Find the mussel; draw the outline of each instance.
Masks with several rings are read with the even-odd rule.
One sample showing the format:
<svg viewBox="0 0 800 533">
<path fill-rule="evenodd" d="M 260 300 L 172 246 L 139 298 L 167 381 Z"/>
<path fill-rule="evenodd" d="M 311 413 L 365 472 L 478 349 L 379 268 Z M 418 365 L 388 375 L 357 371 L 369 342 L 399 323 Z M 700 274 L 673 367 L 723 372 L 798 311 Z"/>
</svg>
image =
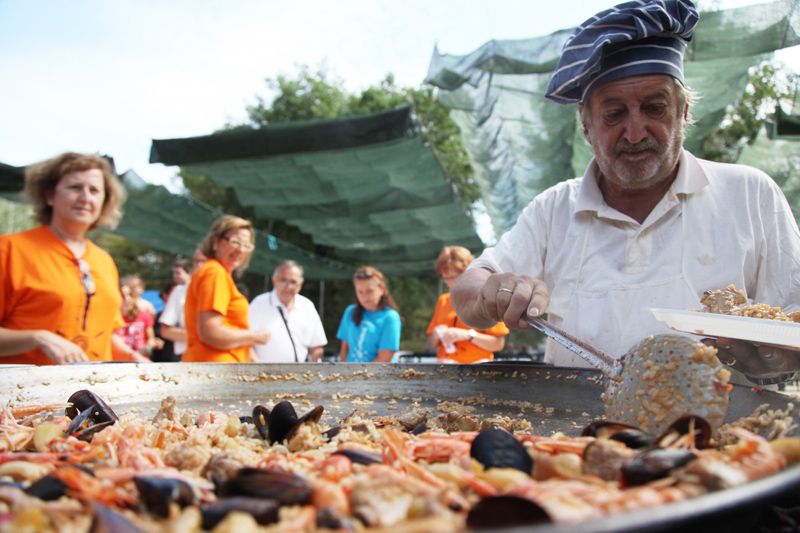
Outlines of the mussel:
<svg viewBox="0 0 800 533">
<path fill-rule="evenodd" d="M 492 468 L 515 468 L 530 475 L 533 467 L 533 459 L 522 444 L 510 433 L 498 428 L 490 428 L 479 433 L 471 444 L 470 455 L 479 462 L 487 469 Z"/>
<path fill-rule="evenodd" d="M 83 389 L 72 394 L 68 400 L 72 405 L 66 408 L 65 414 L 72 420 L 66 432 L 80 439 L 88 441 L 98 431 L 109 425 L 113 425 L 119 418 L 113 410 L 108 406 L 104 400 L 91 391 Z"/>
<path fill-rule="evenodd" d="M 588 424 L 582 431 L 581 436 L 590 436 L 598 438 L 606 438 L 619 441 L 630 448 L 635 449 L 647 448 L 653 444 L 656 437 L 634 426 L 607 420 L 595 420 Z"/>
<path fill-rule="evenodd" d="M 332 453 L 335 455 L 342 455 L 348 458 L 353 463 L 365 465 L 382 463 L 382 459 L 380 455 L 371 453 L 366 451 L 351 449 L 340 449 Z"/>
<path fill-rule="evenodd" d="M 257 405 L 253 408 L 251 421 L 255 426 L 262 439 L 268 440 L 269 434 L 268 424 L 271 412 L 267 407 L 261 405 Z"/>
<path fill-rule="evenodd" d="M 472 529 L 494 529 L 518 526 L 527 526 L 544 523 L 549 523 L 553 521 L 544 509 L 533 501 L 516 496 L 502 495 L 482 499 L 472 507 L 468 513 L 466 522 L 468 527 Z"/>
<path fill-rule="evenodd" d="M 659 447 L 664 447 L 670 444 L 674 440 L 682 436 L 693 434 L 692 439 L 694 448 L 703 449 L 711 447 L 711 435 L 712 431 L 710 423 L 703 417 L 687 414 L 680 417 L 676 420 L 655 440 L 654 444 Z"/>
<path fill-rule="evenodd" d="M 296 423 L 292 426 L 286 434 L 284 439 L 291 440 L 302 425 L 307 422 L 316 423 L 320 420 L 324 410 L 323 406 L 319 405 L 314 408 L 297 419 Z"/>
<path fill-rule="evenodd" d="M 317 512 L 317 519 L 316 524 L 317 528 L 328 530 L 349 531 L 356 531 L 357 527 L 352 520 L 342 515 L 330 507 L 324 507 Z"/>
<path fill-rule="evenodd" d="M 285 438 L 287 434 L 297 422 L 298 418 L 295 410 L 292 404 L 287 401 L 280 401 L 273 408 L 271 414 L 269 414 L 267 422 L 268 426 L 268 438 L 271 443 L 282 442 Z"/>
<path fill-rule="evenodd" d="M 90 530 L 91 533 L 143 533 L 143 530 L 136 526 L 127 518 L 110 508 L 100 504 L 94 503 L 94 516 Z"/>
<path fill-rule="evenodd" d="M 60 479 L 53 476 L 48 475 L 42 477 L 25 489 L 25 493 L 29 495 L 45 501 L 57 500 L 66 494 L 67 485 Z"/>
<path fill-rule="evenodd" d="M 279 505 L 277 501 L 268 499 L 263 499 L 248 497 L 234 497 L 216 501 L 216 502 L 201 506 L 202 526 L 204 530 L 212 530 L 231 512 L 237 511 L 246 513 L 251 515 L 259 525 L 265 525 L 276 523 L 279 517 Z"/>
<path fill-rule="evenodd" d="M 299 418 L 292 404 L 287 401 L 281 401 L 274 406 L 271 412 L 265 408 L 256 412 L 260 405 L 254 409 L 254 422 L 259 429 L 261 417 L 267 418 L 267 433 L 268 437 L 264 437 L 264 434 L 260 428 L 259 431 L 263 438 L 267 438 L 272 443 L 278 443 L 291 439 L 299 428 L 305 423 L 310 421 L 315 423 L 319 421 L 324 410 L 324 406 L 317 406 Z M 259 420 L 255 420 L 258 415 Z"/>
<path fill-rule="evenodd" d="M 697 456 L 690 450 L 670 448 L 656 448 L 638 454 L 622 466 L 620 479 L 622 487 L 638 486 L 665 477 L 674 469 L 685 465 Z"/>
<path fill-rule="evenodd" d="M 249 468 L 241 468 L 234 476 L 220 484 L 217 490 L 218 495 L 223 497 L 236 496 L 242 496 L 274 500 L 281 505 L 305 505 L 310 501 L 312 490 L 311 484 L 303 478 L 292 473 L 286 472 Z"/>
<path fill-rule="evenodd" d="M 140 476 L 135 476 L 134 482 L 139 492 L 140 499 L 146 510 L 157 516 L 168 517 L 170 503 L 175 502 L 182 508 L 194 504 L 196 499 L 193 489 L 189 484 L 182 480 L 170 478 L 159 478 Z"/>
</svg>

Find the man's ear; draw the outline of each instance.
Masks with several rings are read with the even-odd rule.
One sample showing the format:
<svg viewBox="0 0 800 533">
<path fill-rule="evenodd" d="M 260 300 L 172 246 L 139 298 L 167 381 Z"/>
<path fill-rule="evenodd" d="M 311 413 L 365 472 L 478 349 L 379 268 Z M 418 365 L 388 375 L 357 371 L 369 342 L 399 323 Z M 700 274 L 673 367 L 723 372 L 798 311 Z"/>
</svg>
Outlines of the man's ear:
<svg viewBox="0 0 800 533">
<path fill-rule="evenodd" d="M 584 118 L 584 103 L 580 102 L 578 105 L 579 120 L 580 120 L 583 134 L 588 140 L 588 128 L 586 122 Z"/>
</svg>

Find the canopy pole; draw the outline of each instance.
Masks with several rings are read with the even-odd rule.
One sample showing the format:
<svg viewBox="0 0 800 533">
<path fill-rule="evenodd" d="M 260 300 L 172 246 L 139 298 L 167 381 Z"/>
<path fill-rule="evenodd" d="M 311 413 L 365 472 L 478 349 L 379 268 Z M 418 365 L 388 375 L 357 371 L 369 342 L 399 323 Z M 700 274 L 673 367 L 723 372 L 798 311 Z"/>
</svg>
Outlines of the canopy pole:
<svg viewBox="0 0 800 533">
<path fill-rule="evenodd" d="M 321 320 L 324 320 L 324 299 L 325 283 L 325 279 L 319 281 L 319 296 L 318 311 Z"/>
</svg>

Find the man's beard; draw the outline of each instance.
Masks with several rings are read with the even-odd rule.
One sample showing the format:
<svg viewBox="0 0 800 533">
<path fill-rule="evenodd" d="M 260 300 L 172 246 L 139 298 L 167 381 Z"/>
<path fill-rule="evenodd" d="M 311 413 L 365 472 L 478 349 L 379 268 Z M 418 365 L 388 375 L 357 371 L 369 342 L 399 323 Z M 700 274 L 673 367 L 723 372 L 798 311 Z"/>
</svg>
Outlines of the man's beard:
<svg viewBox="0 0 800 533">
<path fill-rule="evenodd" d="M 662 145 L 654 138 L 649 138 L 635 144 L 629 142 L 621 138 L 614 147 L 614 159 L 606 162 L 613 173 L 611 176 L 605 175 L 619 186 L 633 190 L 644 189 L 662 181 L 671 175 L 677 163 L 677 158 L 682 141 L 682 135 L 680 130 Z M 645 158 L 630 161 L 623 154 L 635 154 L 647 153 Z"/>
</svg>

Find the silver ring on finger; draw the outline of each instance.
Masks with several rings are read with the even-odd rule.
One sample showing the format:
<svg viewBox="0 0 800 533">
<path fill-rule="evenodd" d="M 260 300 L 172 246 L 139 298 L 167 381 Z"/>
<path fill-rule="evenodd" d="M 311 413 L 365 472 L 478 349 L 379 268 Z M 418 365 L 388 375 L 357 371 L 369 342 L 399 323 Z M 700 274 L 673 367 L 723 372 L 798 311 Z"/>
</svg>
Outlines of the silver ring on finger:
<svg viewBox="0 0 800 533">
<path fill-rule="evenodd" d="M 513 294 L 513 290 L 508 288 L 502 287 L 498 289 L 498 293 L 501 292 L 507 292 Z"/>
</svg>

